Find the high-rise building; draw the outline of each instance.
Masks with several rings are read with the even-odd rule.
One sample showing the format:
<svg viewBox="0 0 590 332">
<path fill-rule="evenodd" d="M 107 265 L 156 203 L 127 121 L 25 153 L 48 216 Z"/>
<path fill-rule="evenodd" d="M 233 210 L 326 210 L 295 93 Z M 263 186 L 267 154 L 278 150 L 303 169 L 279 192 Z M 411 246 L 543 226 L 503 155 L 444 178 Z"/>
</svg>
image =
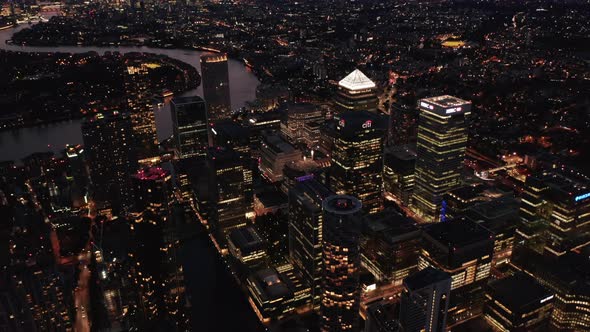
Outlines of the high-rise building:
<svg viewBox="0 0 590 332">
<path fill-rule="evenodd" d="M 196 156 L 206 156 L 209 143 L 208 134 L 208 117 L 207 108 L 204 100 L 197 96 L 192 96 L 188 97 L 178 97 L 173 99 L 171 103 L 171 109 L 173 128 L 173 134 L 175 145 L 178 155 L 180 159 Z"/>
<path fill-rule="evenodd" d="M 334 118 L 337 122 L 334 144 L 332 151 L 332 163 L 330 172 L 330 188 L 338 194 L 353 195 L 362 201 L 364 210 L 369 213 L 374 213 L 380 210 L 382 206 L 383 139 L 385 134 L 380 116 L 365 111 L 345 112 Z"/>
<path fill-rule="evenodd" d="M 416 155 L 414 147 L 406 145 L 401 146 L 394 146 L 386 148 L 384 156 L 384 165 L 383 174 L 384 192 L 398 202 L 406 206 L 409 205 L 415 182 L 415 169 Z"/>
<path fill-rule="evenodd" d="M 498 330 L 503 331 L 540 331 L 547 330 L 550 316 L 553 308 L 554 295 L 546 288 L 538 283 L 528 275 L 521 273 L 498 280 L 490 282 L 486 291 L 486 304 L 484 310 L 484 319 Z"/>
<path fill-rule="evenodd" d="M 474 222 L 467 220 L 454 220 L 445 222 L 430 224 L 423 228 L 423 239 L 422 248 L 418 262 L 418 266 L 420 270 L 430 267 L 449 273 L 451 277 L 451 298 L 448 313 L 448 323 L 449 327 L 467 318 L 480 314 L 483 310 L 484 294 L 484 287 L 490 275 L 494 246 L 494 235 L 484 227 Z"/>
<path fill-rule="evenodd" d="M 511 263 L 527 274 L 533 276 L 537 282 L 548 288 L 554 293 L 553 304 L 553 309 L 551 313 L 551 325 L 558 331 L 586 331 L 590 325 L 590 288 L 590 275 L 589 270 L 590 260 L 587 254 L 571 251 L 559 256 L 551 255 L 544 255 L 527 248 L 519 248 L 513 256 Z"/>
<path fill-rule="evenodd" d="M 400 322 L 404 332 L 442 332 L 446 330 L 446 319 L 451 288 L 451 277 L 448 273 L 429 267 L 408 276 L 403 283 L 403 289 L 401 297 L 400 314 Z"/>
<path fill-rule="evenodd" d="M 207 54 L 201 56 L 200 60 L 203 86 L 203 95 L 208 107 L 210 121 L 215 121 L 231 118 L 231 102 L 229 82 L 228 61 L 227 55 L 223 54 Z"/>
<path fill-rule="evenodd" d="M 245 194 L 246 188 L 242 162 L 238 153 L 232 150 L 218 147 L 209 148 L 208 162 L 209 176 L 209 220 L 215 232 L 220 232 L 218 239 L 224 239 L 228 232 L 237 227 L 246 225 L 246 214 L 249 210 L 249 206 L 246 201 Z"/>
<path fill-rule="evenodd" d="M 441 212 L 443 196 L 447 191 L 460 187 L 464 159 L 468 136 L 467 129 L 467 119 L 471 112 L 471 103 L 448 95 L 422 99 L 418 102 L 420 111 L 416 153 L 417 153 L 415 176 L 416 180 L 411 208 L 427 222 L 440 221 Z"/>
<path fill-rule="evenodd" d="M 519 244 L 528 246 L 538 251 L 544 251 L 549 254 L 559 256 L 564 254 L 568 251 L 588 246 L 590 242 L 590 182 L 584 178 L 562 172 L 553 171 L 534 175 L 527 178 L 520 208 L 520 223 L 518 229 L 518 240 Z"/>
<path fill-rule="evenodd" d="M 413 220 L 392 208 L 386 208 L 378 213 L 365 216 L 363 234 L 361 245 L 362 251 L 362 266 L 371 273 L 380 284 L 400 286 L 404 278 L 417 270 L 419 252 L 420 252 L 421 231 Z"/>
<path fill-rule="evenodd" d="M 133 138 L 133 131 L 130 116 L 116 111 L 108 114 L 98 114 L 93 118 L 86 121 L 82 124 L 83 141 L 86 148 L 93 190 L 93 198 L 99 209 L 110 207 L 116 211 L 123 207 L 132 207 L 132 197 L 130 187 L 131 175 L 135 173 L 138 161 Z"/>
<path fill-rule="evenodd" d="M 150 90 L 148 87 L 149 82 L 148 73 L 148 67 L 144 64 L 130 63 L 127 68 L 124 78 L 124 83 L 127 102 L 127 111 L 131 114 L 131 118 L 138 159 L 141 160 L 151 158 L 158 155 L 158 144 L 155 120 L 155 115 L 151 100 Z"/>
<path fill-rule="evenodd" d="M 299 182 L 289 190 L 289 254 L 291 263 L 301 272 L 305 280 L 311 287 L 313 305 L 315 309 L 319 308 L 320 303 L 322 272 L 322 235 L 323 219 L 322 200 L 334 194 L 329 189 L 320 183 L 313 179 L 307 179 Z"/>
<path fill-rule="evenodd" d="M 305 128 L 308 123 L 323 123 L 325 119 L 324 110 L 318 106 L 310 104 L 290 104 L 287 109 L 287 116 L 281 124 L 281 134 L 292 144 L 296 144 L 305 142 Z"/>
<path fill-rule="evenodd" d="M 277 182 L 283 180 L 283 172 L 285 165 L 302 159 L 302 155 L 301 151 L 297 149 L 278 135 L 271 134 L 262 136 L 262 142 L 260 150 L 260 163 L 259 167 L 264 177 L 265 177 L 272 182 Z"/>
<path fill-rule="evenodd" d="M 187 323 L 186 319 L 182 320 L 187 314 L 185 306 L 185 286 L 183 269 L 179 258 L 180 242 L 180 231 L 172 212 L 174 197 L 174 189 L 170 172 L 160 167 L 149 167 L 138 171 L 132 178 L 135 200 L 133 212 L 134 225 L 131 229 L 135 246 L 133 254 L 130 258 L 134 262 L 135 282 L 138 287 L 146 316 L 151 317 L 166 317 L 179 327 L 184 327 Z"/>
<path fill-rule="evenodd" d="M 322 256 L 323 268 L 322 293 L 320 311 L 320 330 L 324 332 L 349 331 L 358 331 L 359 327 L 360 285 L 359 275 L 361 266 L 360 247 L 361 221 L 360 217 L 362 205 L 358 199 L 347 195 L 334 195 L 325 199 L 322 204 L 324 212 L 323 219 L 323 252 Z"/>
<path fill-rule="evenodd" d="M 356 69 L 338 83 L 337 91 L 334 97 L 335 108 L 336 112 L 351 111 L 358 111 L 363 110 L 373 112 L 377 112 L 378 100 L 376 93 L 376 86 L 374 82 L 369 79 L 366 75 L 359 70 Z"/>
</svg>

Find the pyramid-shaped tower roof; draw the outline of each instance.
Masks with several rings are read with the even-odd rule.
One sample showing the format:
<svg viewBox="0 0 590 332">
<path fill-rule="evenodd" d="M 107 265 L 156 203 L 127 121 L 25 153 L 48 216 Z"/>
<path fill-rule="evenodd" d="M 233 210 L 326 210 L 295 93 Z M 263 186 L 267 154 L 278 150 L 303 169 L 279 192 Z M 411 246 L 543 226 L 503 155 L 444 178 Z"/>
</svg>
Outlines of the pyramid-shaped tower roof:
<svg viewBox="0 0 590 332">
<path fill-rule="evenodd" d="M 366 75 L 356 68 L 353 72 L 352 72 L 339 82 L 340 86 L 350 90 L 359 90 L 375 88 L 376 86 L 374 82 L 369 79 Z"/>
</svg>

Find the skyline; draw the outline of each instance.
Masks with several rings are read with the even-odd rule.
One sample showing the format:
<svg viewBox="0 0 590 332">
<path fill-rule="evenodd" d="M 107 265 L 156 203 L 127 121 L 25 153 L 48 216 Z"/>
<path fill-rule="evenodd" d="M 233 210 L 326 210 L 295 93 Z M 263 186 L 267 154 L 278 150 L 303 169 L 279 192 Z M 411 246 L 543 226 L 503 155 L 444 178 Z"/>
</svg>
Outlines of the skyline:
<svg viewBox="0 0 590 332">
<path fill-rule="evenodd" d="M 43 3 L 34 0 L 0 1 L 0 220 L 0 330 L 14 332 L 45 331 L 68 332 L 163 331 L 326 332 L 493 331 L 570 332 L 590 330 L 590 206 L 590 13 L 587 0 L 465 1 L 458 0 L 385 2 L 380 0 L 275 2 L 271 0 L 63 2 Z"/>
</svg>

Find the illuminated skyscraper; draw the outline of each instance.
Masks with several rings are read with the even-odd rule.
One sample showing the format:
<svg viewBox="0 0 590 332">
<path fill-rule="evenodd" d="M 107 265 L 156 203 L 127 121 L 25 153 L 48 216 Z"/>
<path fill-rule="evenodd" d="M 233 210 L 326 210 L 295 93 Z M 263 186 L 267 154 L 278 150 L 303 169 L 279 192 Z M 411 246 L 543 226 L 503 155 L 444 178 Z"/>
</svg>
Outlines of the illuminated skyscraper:
<svg viewBox="0 0 590 332">
<path fill-rule="evenodd" d="M 93 198 L 99 209 L 111 207 L 116 211 L 124 207 L 131 207 L 132 201 L 130 186 L 131 176 L 137 169 L 137 159 L 130 116 L 116 111 L 108 114 L 99 114 L 83 123 L 82 130 L 84 144 L 86 148 L 93 190 Z"/>
<path fill-rule="evenodd" d="M 289 190 L 289 253 L 291 262 L 302 274 L 311 287 L 313 304 L 314 308 L 319 308 L 320 302 L 322 271 L 322 235 L 323 219 L 322 200 L 334 194 L 329 189 L 320 183 L 313 179 L 298 182 L 294 187 Z"/>
<path fill-rule="evenodd" d="M 446 319 L 449 303 L 449 299 L 451 287 L 451 276 L 447 273 L 430 267 L 417 272 L 407 277 L 403 283 L 404 288 L 401 295 L 400 316 L 400 322 L 404 332 L 442 332 L 446 330 Z"/>
<path fill-rule="evenodd" d="M 180 159 L 196 156 L 204 156 L 207 154 L 208 140 L 208 117 L 206 104 L 203 99 L 197 96 L 179 97 L 173 99 L 171 103 L 171 110 L 173 126 L 173 136 L 178 155 Z"/>
<path fill-rule="evenodd" d="M 362 201 L 364 211 L 374 213 L 380 210 L 382 205 L 383 142 L 385 134 L 380 116 L 364 111 L 349 111 L 338 115 L 335 119 L 337 123 L 334 133 L 334 145 L 332 149 L 332 164 L 330 178 L 331 189 L 338 194 L 353 195 Z"/>
<path fill-rule="evenodd" d="M 359 277 L 361 264 L 360 246 L 361 220 L 360 216 L 362 205 L 358 199 L 347 195 L 334 195 L 325 199 L 322 204 L 324 212 L 323 219 L 323 268 L 322 293 L 320 311 L 320 331 L 325 332 L 348 331 L 358 331 L 359 327 L 360 287 Z"/>
<path fill-rule="evenodd" d="M 209 179 L 209 197 L 210 201 L 209 214 L 209 220 L 214 231 L 218 232 L 219 239 L 224 239 L 228 232 L 235 228 L 246 225 L 245 213 L 249 211 L 249 205 L 246 199 L 246 187 L 243 169 L 243 163 L 238 153 L 230 149 L 216 147 L 209 149 L 208 159 Z"/>
<path fill-rule="evenodd" d="M 484 287 L 490 275 L 494 246 L 494 236 L 489 230 L 477 223 L 467 220 L 455 220 L 446 222 L 429 224 L 423 228 L 423 241 L 421 253 L 417 263 L 420 270 L 430 267 L 449 273 L 451 277 L 451 293 L 448 314 L 448 323 L 450 327 L 468 317 L 480 314 L 483 309 L 484 295 Z"/>
<path fill-rule="evenodd" d="M 127 109 L 131 115 L 132 126 L 134 133 L 134 137 L 139 160 L 153 157 L 158 155 L 158 144 L 155 120 L 155 116 L 148 87 L 148 70 L 146 64 L 130 64 L 124 76 L 124 83 L 127 102 Z"/>
<path fill-rule="evenodd" d="M 227 55 L 223 54 L 209 54 L 202 55 L 200 60 L 203 86 L 203 95 L 209 110 L 209 117 L 210 121 L 214 121 L 231 118 L 231 102 L 229 82 L 228 63 Z"/>
<path fill-rule="evenodd" d="M 461 185 L 461 176 L 468 136 L 467 129 L 467 120 L 471 110 L 471 103 L 451 96 L 445 95 L 419 100 L 419 107 L 420 111 L 416 153 L 417 153 L 414 194 L 412 200 L 412 209 L 427 222 L 439 221 L 444 214 L 442 207 L 443 195 L 450 190 L 457 188 Z"/>
<path fill-rule="evenodd" d="M 338 83 L 338 89 L 334 98 L 335 108 L 337 112 L 350 111 L 357 111 L 364 110 L 373 112 L 377 111 L 378 101 L 376 94 L 376 85 L 363 73 L 360 70 L 356 69 Z"/>
</svg>

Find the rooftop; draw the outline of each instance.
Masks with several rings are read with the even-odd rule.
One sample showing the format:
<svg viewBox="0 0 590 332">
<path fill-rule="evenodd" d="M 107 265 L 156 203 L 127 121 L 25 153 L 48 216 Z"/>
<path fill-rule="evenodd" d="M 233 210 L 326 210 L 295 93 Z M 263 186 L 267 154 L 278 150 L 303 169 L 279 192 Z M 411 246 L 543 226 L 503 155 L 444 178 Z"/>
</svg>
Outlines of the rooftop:
<svg viewBox="0 0 590 332">
<path fill-rule="evenodd" d="M 410 290 L 419 290 L 429 286 L 433 284 L 448 280 L 450 289 L 450 284 L 451 276 L 447 273 L 437 269 L 430 267 L 428 267 L 411 275 L 404 279 L 404 285 Z"/>
<path fill-rule="evenodd" d="M 512 276 L 491 282 L 489 286 L 492 298 L 496 300 L 509 309 L 513 311 L 517 311 L 520 309 L 529 305 L 537 305 L 549 301 L 553 294 L 547 289 L 538 283 L 532 278 L 525 274 L 517 274 Z"/>
<path fill-rule="evenodd" d="M 150 168 L 140 169 L 134 176 L 134 177 L 140 180 L 154 180 L 163 179 L 170 175 L 170 172 L 160 167 L 148 167 Z"/>
<path fill-rule="evenodd" d="M 263 244 L 264 244 L 262 239 L 253 227 L 248 226 L 235 229 L 231 231 L 229 236 L 234 245 L 239 248 L 242 252 L 246 253 L 254 251 L 263 249 Z"/>
<path fill-rule="evenodd" d="M 443 245 L 454 248 L 461 248 L 482 241 L 490 239 L 493 237 L 492 233 L 484 227 L 471 221 L 452 220 L 454 221 L 441 222 L 430 224 L 424 227 L 424 233 Z"/>
<path fill-rule="evenodd" d="M 183 97 L 176 97 L 172 99 L 171 103 L 176 105 L 185 104 L 197 103 L 204 102 L 204 100 L 199 96 L 187 96 Z"/>
<path fill-rule="evenodd" d="M 419 99 L 419 108 L 424 111 L 431 112 L 441 115 L 448 116 L 454 114 L 460 114 L 472 111 L 471 110 L 471 102 L 447 95 L 440 96 L 421 99 Z"/>
<path fill-rule="evenodd" d="M 371 89 L 376 87 L 375 83 L 369 79 L 366 75 L 356 68 L 353 72 L 352 72 L 339 82 L 339 86 L 343 87 L 350 90 L 358 90 Z"/>
</svg>

